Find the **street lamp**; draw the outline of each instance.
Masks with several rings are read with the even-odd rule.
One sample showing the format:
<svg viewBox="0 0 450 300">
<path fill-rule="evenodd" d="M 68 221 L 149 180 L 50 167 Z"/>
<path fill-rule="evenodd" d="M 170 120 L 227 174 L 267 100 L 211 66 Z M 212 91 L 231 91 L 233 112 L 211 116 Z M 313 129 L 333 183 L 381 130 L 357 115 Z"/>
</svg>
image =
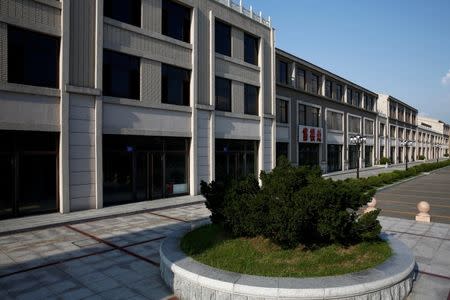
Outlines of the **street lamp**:
<svg viewBox="0 0 450 300">
<path fill-rule="evenodd" d="M 400 145 L 406 147 L 405 152 L 405 156 L 406 170 L 408 170 L 408 150 L 412 145 L 413 147 L 414 141 L 408 140 L 404 140 L 402 141 L 401 141 Z"/>
<path fill-rule="evenodd" d="M 357 146 L 358 152 L 357 171 L 357 178 L 359 179 L 360 160 L 361 152 L 361 147 L 366 141 L 366 137 L 364 137 L 360 135 L 358 135 L 350 137 L 350 142 L 355 145 Z"/>
</svg>

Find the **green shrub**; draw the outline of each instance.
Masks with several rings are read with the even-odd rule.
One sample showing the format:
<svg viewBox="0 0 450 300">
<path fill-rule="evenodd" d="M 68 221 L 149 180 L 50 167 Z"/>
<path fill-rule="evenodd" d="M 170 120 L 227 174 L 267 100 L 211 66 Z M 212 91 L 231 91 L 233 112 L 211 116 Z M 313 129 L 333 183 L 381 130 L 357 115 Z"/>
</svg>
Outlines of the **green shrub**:
<svg viewBox="0 0 450 300">
<path fill-rule="evenodd" d="M 387 162 L 387 164 L 391 164 L 391 159 L 386 157 L 382 157 L 380 160 L 380 165 L 385 165 Z"/>
<path fill-rule="evenodd" d="M 423 155 L 419 155 L 418 158 L 420 160 L 425 160 L 425 156 Z"/>
<path fill-rule="evenodd" d="M 449 157 L 449 155 L 450 154 L 446 153 L 445 152 L 444 157 Z"/>
<path fill-rule="evenodd" d="M 206 198 L 205 204 L 207 208 L 212 212 L 210 218 L 212 223 L 217 224 L 223 224 L 225 219 L 224 214 L 224 199 L 227 183 L 213 181 L 209 184 L 203 181 L 201 183 L 201 194 Z"/>
<path fill-rule="evenodd" d="M 361 215 L 357 220 L 353 227 L 353 232 L 354 236 L 356 236 L 358 240 L 367 241 L 374 240 L 378 238 L 382 227 L 377 219 L 378 216 L 381 211 L 382 210 L 378 209 L 371 212 Z"/>
</svg>

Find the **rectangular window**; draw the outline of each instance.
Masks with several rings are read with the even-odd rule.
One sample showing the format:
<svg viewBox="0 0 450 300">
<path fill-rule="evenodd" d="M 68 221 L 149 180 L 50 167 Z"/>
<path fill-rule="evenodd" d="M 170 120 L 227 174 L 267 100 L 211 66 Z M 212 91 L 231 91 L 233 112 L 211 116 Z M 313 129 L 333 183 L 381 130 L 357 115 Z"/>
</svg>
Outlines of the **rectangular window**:
<svg viewBox="0 0 450 300">
<path fill-rule="evenodd" d="M 215 80 L 216 105 L 216 110 L 225 111 L 231 112 L 231 81 L 220 77 L 216 77 Z"/>
<path fill-rule="evenodd" d="M 299 150 L 298 154 L 299 162 L 298 161 L 299 166 L 315 166 L 319 165 L 319 157 L 320 145 L 318 144 L 303 143 L 299 143 Z"/>
<path fill-rule="evenodd" d="M 216 179 L 223 182 L 227 178 L 239 179 L 252 174 L 257 174 L 257 163 L 258 159 L 257 155 L 258 143 L 257 141 L 215 139 L 215 169 Z"/>
<path fill-rule="evenodd" d="M 379 135 L 380 137 L 384 137 L 385 133 L 385 124 L 381 123 L 380 124 L 380 128 Z"/>
<path fill-rule="evenodd" d="M 325 96 L 329 98 L 332 98 L 332 82 L 328 80 L 326 80 L 325 87 Z"/>
<path fill-rule="evenodd" d="M 282 61 L 278 61 L 278 82 L 282 84 L 288 84 L 288 65 L 286 62 Z"/>
<path fill-rule="evenodd" d="M 341 171 L 342 169 L 342 145 L 328 144 L 327 147 L 327 170 L 328 172 L 332 172 Z"/>
<path fill-rule="evenodd" d="M 364 121 L 365 125 L 365 135 L 373 135 L 374 133 L 374 121 L 368 120 L 367 119 Z"/>
<path fill-rule="evenodd" d="M 250 34 L 246 33 L 244 35 L 244 58 L 245 62 L 256 65 L 258 65 L 258 38 Z"/>
<path fill-rule="evenodd" d="M 245 83 L 244 90 L 244 94 L 245 92 L 244 99 L 244 112 L 245 114 L 258 115 L 258 87 L 252 85 L 246 84 Z"/>
<path fill-rule="evenodd" d="M 335 85 L 335 90 L 334 99 L 338 101 L 343 101 L 343 89 L 342 85 L 335 84 L 337 85 Z"/>
<path fill-rule="evenodd" d="M 394 104 L 390 104 L 390 108 L 389 113 L 390 118 L 394 118 L 395 119 L 397 118 L 396 113 L 396 106 Z"/>
<path fill-rule="evenodd" d="M 280 157 L 283 156 L 287 159 L 289 159 L 289 143 L 281 142 L 277 142 L 276 145 L 276 154 L 277 162 Z"/>
<path fill-rule="evenodd" d="M 105 49 L 103 59 L 103 91 L 104 95 L 108 96 L 140 100 L 140 58 L 121 53 L 108 50 Z"/>
<path fill-rule="evenodd" d="M 347 92 L 347 102 L 348 104 L 352 104 L 353 100 L 353 93 L 352 89 L 349 89 L 348 87 Z"/>
<path fill-rule="evenodd" d="M 308 87 L 308 91 L 314 94 L 319 94 L 319 76 L 312 74 L 311 73 L 311 78 L 310 83 Z"/>
<path fill-rule="evenodd" d="M 118 21 L 133 25 L 139 27 L 141 26 L 141 0 L 129 0 L 125 1 L 121 0 L 105 0 L 104 3 L 104 16 L 114 19 Z"/>
<path fill-rule="evenodd" d="M 288 111 L 289 101 L 278 99 L 277 100 L 277 109 L 276 114 L 277 122 L 282 123 L 288 123 Z"/>
<path fill-rule="evenodd" d="M 297 68 L 296 73 L 296 86 L 298 89 L 305 90 L 305 70 Z"/>
<path fill-rule="evenodd" d="M 327 129 L 341 131 L 343 131 L 342 121 L 343 115 L 344 114 L 332 111 L 327 111 Z"/>
<path fill-rule="evenodd" d="M 396 136 L 396 130 L 395 126 L 391 126 L 390 129 L 390 136 L 393 140 Z"/>
<path fill-rule="evenodd" d="M 299 125 L 310 126 L 315 127 L 319 127 L 319 115 L 320 109 L 318 108 L 302 104 L 299 104 L 299 116 L 298 114 Z"/>
<path fill-rule="evenodd" d="M 191 12 L 191 9 L 187 7 L 169 0 L 163 0 L 162 5 L 162 34 L 179 40 L 188 43 L 190 42 Z"/>
<path fill-rule="evenodd" d="M 357 107 L 361 107 L 361 93 L 356 91 L 354 93 L 353 100 L 352 104 Z"/>
<path fill-rule="evenodd" d="M 231 56 L 231 26 L 228 25 L 220 21 L 216 20 L 215 25 L 215 47 L 216 53 L 232 57 Z"/>
<path fill-rule="evenodd" d="M 162 64 L 162 103 L 189 106 L 190 104 L 190 70 L 185 69 L 164 64 Z"/>
<path fill-rule="evenodd" d="M 361 126 L 360 118 L 351 116 L 348 117 L 349 128 L 349 132 L 354 133 L 361 133 L 360 125 Z"/>
<path fill-rule="evenodd" d="M 59 87 L 59 62 L 60 42 L 60 38 L 22 29 L 8 25 L 8 82 L 20 84 L 57 88 Z"/>
</svg>

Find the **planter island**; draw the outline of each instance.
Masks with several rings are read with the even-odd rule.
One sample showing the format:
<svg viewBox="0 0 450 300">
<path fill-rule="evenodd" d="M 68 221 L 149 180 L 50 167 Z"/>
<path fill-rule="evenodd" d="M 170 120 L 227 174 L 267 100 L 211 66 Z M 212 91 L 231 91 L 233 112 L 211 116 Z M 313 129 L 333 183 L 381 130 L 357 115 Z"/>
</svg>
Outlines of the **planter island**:
<svg viewBox="0 0 450 300">
<path fill-rule="evenodd" d="M 163 242 L 160 249 L 160 268 L 162 278 L 180 300 L 191 299 L 244 299 L 249 300 L 260 299 L 404 299 L 411 292 L 415 263 L 414 256 L 409 248 L 397 239 L 386 234 L 382 234 L 383 239 L 387 240 L 392 250 L 392 255 L 384 262 L 372 268 L 357 272 L 342 275 L 321 277 L 304 277 L 300 278 L 288 277 L 270 277 L 241 274 L 218 269 L 203 264 L 186 255 L 180 248 L 180 241 L 191 229 L 184 229 L 166 238 Z"/>
</svg>

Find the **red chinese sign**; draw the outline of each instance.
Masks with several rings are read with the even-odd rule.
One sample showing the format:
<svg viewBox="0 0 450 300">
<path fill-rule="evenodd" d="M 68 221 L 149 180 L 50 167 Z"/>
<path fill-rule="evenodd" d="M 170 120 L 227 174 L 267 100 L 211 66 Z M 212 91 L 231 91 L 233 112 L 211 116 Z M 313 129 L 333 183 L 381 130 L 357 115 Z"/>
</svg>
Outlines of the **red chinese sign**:
<svg viewBox="0 0 450 300">
<path fill-rule="evenodd" d="M 322 128 L 305 126 L 299 125 L 299 141 L 305 143 L 322 143 Z"/>
</svg>

